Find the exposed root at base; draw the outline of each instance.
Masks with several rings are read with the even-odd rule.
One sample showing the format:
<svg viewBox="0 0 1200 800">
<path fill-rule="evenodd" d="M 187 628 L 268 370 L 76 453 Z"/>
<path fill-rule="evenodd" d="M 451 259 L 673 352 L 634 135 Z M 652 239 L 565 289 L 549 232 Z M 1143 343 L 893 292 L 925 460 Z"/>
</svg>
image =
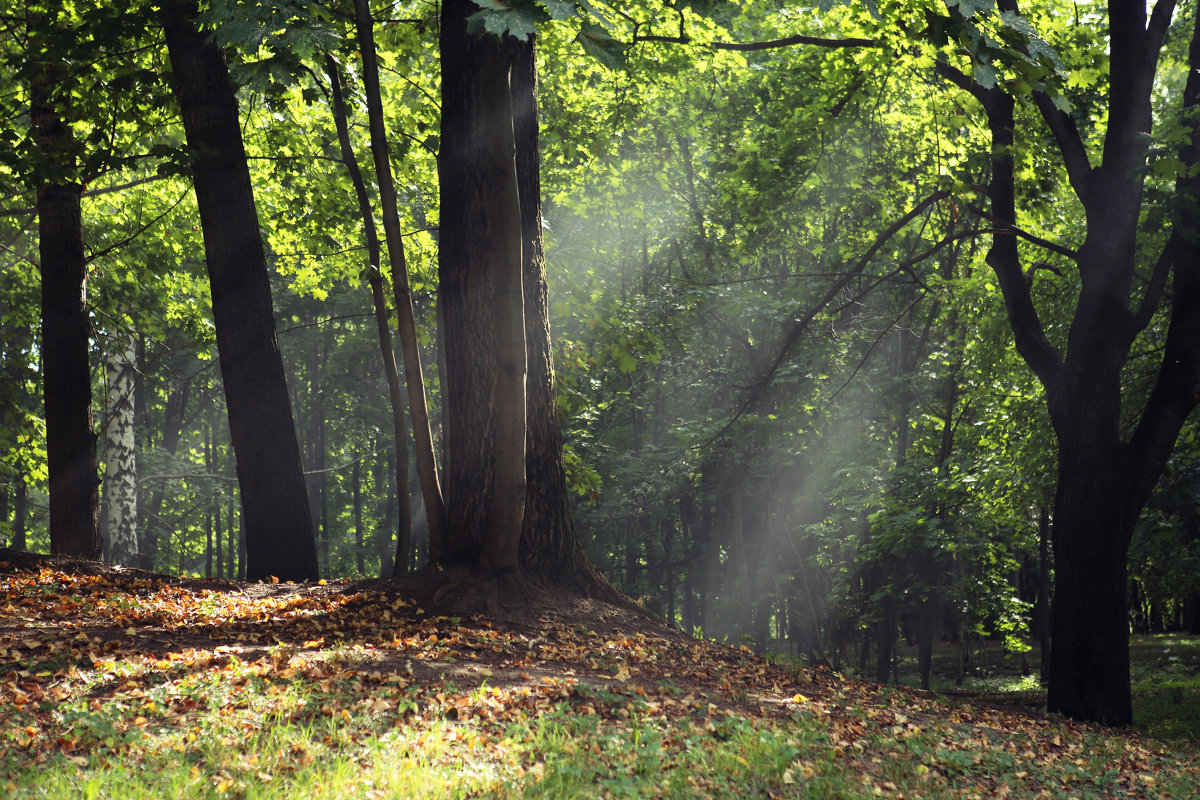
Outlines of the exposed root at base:
<svg viewBox="0 0 1200 800">
<path fill-rule="evenodd" d="M 483 573 L 471 566 L 459 565 L 444 568 L 439 576 L 441 585 L 433 594 L 432 604 L 437 612 L 457 616 L 480 614 L 495 618 L 522 616 L 534 606 L 538 597 L 542 592 L 521 572 L 510 572 L 498 575 Z"/>
</svg>

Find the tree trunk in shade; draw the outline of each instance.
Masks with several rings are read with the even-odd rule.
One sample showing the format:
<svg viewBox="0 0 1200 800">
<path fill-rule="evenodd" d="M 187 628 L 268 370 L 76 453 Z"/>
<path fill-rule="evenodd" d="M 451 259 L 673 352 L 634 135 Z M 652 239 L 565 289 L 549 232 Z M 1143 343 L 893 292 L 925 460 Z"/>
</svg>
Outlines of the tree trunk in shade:
<svg viewBox="0 0 1200 800">
<path fill-rule="evenodd" d="M 275 576 L 285 580 L 316 579 L 318 572 L 317 556 L 300 455 L 275 328 L 266 261 L 240 129 L 238 106 L 221 51 L 195 28 L 196 4 L 173 3 L 164 8 L 164 28 L 193 168 L 195 190 L 203 231 L 219 356 L 241 494 L 246 552 L 246 578 L 254 580 Z"/>
<path fill-rule="evenodd" d="M 444 480 L 447 538 L 444 556 L 448 562 L 476 562 L 486 541 L 496 477 L 496 442 L 495 385 L 497 377 L 495 313 L 496 260 L 520 259 L 520 220 L 516 184 L 511 115 L 503 116 L 512 103 L 496 103 L 495 94 L 508 98 L 508 64 L 496 37 L 467 34 L 466 17 L 478 8 L 469 0 L 450 0 L 442 6 L 442 134 L 439 167 L 441 198 L 439 245 L 439 300 L 443 317 L 442 343 L 447 367 L 442 386 L 446 422 Z"/>
<path fill-rule="evenodd" d="M 53 70 L 37 63 L 31 85 L 31 118 L 34 141 L 45 159 L 66 177 L 42 182 L 37 193 L 41 277 L 42 325 L 41 347 L 49 481 L 50 546 L 52 553 L 95 560 L 102 554 L 97 449 L 91 410 L 91 378 L 89 366 L 89 325 L 86 304 L 86 278 L 81 216 L 82 185 L 74 180 L 75 158 L 70 154 L 73 138 L 71 129 L 62 121 Z M 35 33 L 30 31 L 30 50 L 36 52 Z"/>
</svg>

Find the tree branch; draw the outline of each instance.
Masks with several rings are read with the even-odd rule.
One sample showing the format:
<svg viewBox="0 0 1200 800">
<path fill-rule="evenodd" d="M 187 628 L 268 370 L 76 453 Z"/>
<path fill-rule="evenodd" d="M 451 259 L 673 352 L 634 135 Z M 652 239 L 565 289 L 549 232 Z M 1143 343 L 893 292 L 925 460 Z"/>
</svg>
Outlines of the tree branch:
<svg viewBox="0 0 1200 800">
<path fill-rule="evenodd" d="M 883 46 L 877 40 L 862 38 L 849 38 L 831 39 L 798 34 L 775 40 L 742 43 L 732 42 L 711 42 L 705 44 L 714 49 L 747 52 L 781 48 L 799 45 L 806 45 L 829 48 L 853 48 L 860 47 L 875 48 Z M 677 44 L 692 44 L 692 38 L 686 35 L 671 36 L 635 33 L 631 44 L 642 42 L 655 42 Z"/>
<path fill-rule="evenodd" d="M 1073 118 L 1058 108 L 1050 97 L 1043 92 L 1036 92 L 1033 96 L 1041 114 L 1057 144 L 1071 184 L 1077 196 L 1086 202 L 1088 182 L 1092 169 L 1082 137 Z"/>
<path fill-rule="evenodd" d="M 190 191 L 186 191 L 161 214 L 155 217 L 127 237 L 101 250 L 86 257 L 84 263 L 88 264 L 111 253 L 130 243 L 173 212 L 183 199 L 188 195 Z"/>
<path fill-rule="evenodd" d="M 1168 268 L 1174 271 L 1171 316 L 1159 374 L 1130 441 L 1130 465 L 1136 482 L 1133 488 L 1135 502 L 1147 498 L 1172 451 L 1181 428 L 1200 400 L 1200 244 L 1191 236 L 1178 233 L 1182 229 L 1193 233 L 1200 219 L 1195 203 L 1200 194 L 1200 177 L 1193 169 L 1200 160 L 1200 123 L 1191 112 L 1200 107 L 1200 9 L 1194 10 L 1193 32 L 1189 50 L 1189 69 L 1183 97 L 1184 117 L 1192 134 L 1180 148 L 1180 159 L 1185 167 L 1176 183 L 1176 193 L 1189 201 L 1177 216 L 1173 233 L 1157 264 L 1137 318 L 1152 315 L 1160 291 L 1155 283 L 1165 282 Z"/>
<path fill-rule="evenodd" d="M 951 191 L 942 190 L 926 197 L 911 210 L 878 235 L 871 245 L 859 258 L 826 292 L 817 302 L 807 309 L 799 308 L 793 315 L 793 324 L 781 343 L 774 358 L 761 378 L 751 386 L 748 394 L 719 434 L 714 439 L 722 435 L 742 416 L 755 407 L 765 394 L 776 374 L 800 339 L 821 311 L 825 309 L 851 281 L 860 276 L 870 261 L 881 248 L 906 225 L 936 203 L 951 196 Z"/>
<path fill-rule="evenodd" d="M 1130 337 L 1135 337 L 1147 326 L 1157 310 L 1163 296 L 1175 257 L 1176 250 L 1182 244 L 1177 229 L 1173 229 L 1171 236 L 1161 252 L 1152 272 L 1150 280 L 1139 306 L 1131 322 Z"/>
<path fill-rule="evenodd" d="M 968 203 L 966 208 L 974 214 L 999 226 L 993 233 L 1015 235 L 1043 248 L 1073 260 L 1078 260 L 1078 252 L 1074 250 L 1034 235 L 1014 225 L 999 218 L 991 213 L 972 204 Z"/>
</svg>

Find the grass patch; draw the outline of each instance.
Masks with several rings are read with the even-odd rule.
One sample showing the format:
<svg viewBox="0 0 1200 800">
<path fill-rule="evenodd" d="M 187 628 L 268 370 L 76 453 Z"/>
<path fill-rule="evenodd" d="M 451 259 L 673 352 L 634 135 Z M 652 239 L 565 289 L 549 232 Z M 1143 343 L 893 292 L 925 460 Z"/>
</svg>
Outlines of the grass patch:
<svg viewBox="0 0 1200 800">
<path fill-rule="evenodd" d="M 1196 747 L 1183 742 L 1188 716 L 1167 713 L 1188 705 L 1200 656 L 1200 641 L 1177 638 L 1137 642 L 1135 698 L 1143 715 L 1147 699 L 1167 699 L 1158 726 L 1181 737 L 1170 747 L 1132 735 L 895 687 L 885 687 L 794 664 L 771 664 L 744 651 L 667 636 L 651 628 L 598 632 L 581 623 L 546 618 L 512 631 L 480 620 L 433 616 L 392 592 L 296 588 L 289 594 L 220 593 L 142 579 L 127 587 L 120 577 L 41 572 L 0 573 L 0 608 L 21 609 L 0 624 L 0 795 L 9 798 L 332 798 L 863 798 L 1193 798 L 1200 772 Z M 1029 692 L 1024 680 L 996 674 L 980 685 L 993 694 Z"/>
</svg>

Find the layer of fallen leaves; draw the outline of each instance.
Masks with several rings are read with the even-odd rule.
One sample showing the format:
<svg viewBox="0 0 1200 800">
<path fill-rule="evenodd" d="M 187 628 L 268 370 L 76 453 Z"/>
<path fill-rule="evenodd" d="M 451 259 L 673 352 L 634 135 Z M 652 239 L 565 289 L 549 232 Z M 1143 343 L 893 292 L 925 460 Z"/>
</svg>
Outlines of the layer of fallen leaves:
<svg viewBox="0 0 1200 800">
<path fill-rule="evenodd" d="M 188 581 L 59 560 L 5 560 L 0 556 L 0 766 L 9 788 L 55 757 L 95 768 L 141 756 L 154 740 L 185 754 L 212 715 L 229 718 L 228 743 L 236 757 L 237 734 L 284 723 L 322 722 L 351 745 L 397 727 L 419 732 L 434 721 L 451 725 L 452 737 L 470 744 L 472 756 L 505 758 L 507 726 L 557 714 L 587 718 L 618 732 L 633 719 L 720 738 L 723 721 L 734 718 L 783 729 L 801 719 L 815 724 L 821 741 L 779 775 L 767 796 L 804 796 L 803 784 L 836 768 L 872 794 L 893 797 L 1159 797 L 1163 778 L 1200 787 L 1200 760 L 1137 737 L 999 707 L 973 705 L 843 677 L 825 668 L 811 670 L 776 666 L 746 651 L 695 640 L 631 614 L 595 604 L 564 613 L 562 598 L 536 618 L 501 622 L 428 613 L 403 584 L 373 582 L 291 585 Z M 242 762 L 210 764 L 210 778 L 218 794 L 232 789 L 234 773 L 269 782 L 277 777 L 241 755 Z M 545 765 L 527 758 L 511 775 L 536 781 Z M 313 755 L 296 751 L 275 770 L 311 765 Z M 715 791 L 704 774 L 687 776 L 697 795 Z M 155 740 L 155 732 L 170 729 L 180 735 Z"/>
</svg>

